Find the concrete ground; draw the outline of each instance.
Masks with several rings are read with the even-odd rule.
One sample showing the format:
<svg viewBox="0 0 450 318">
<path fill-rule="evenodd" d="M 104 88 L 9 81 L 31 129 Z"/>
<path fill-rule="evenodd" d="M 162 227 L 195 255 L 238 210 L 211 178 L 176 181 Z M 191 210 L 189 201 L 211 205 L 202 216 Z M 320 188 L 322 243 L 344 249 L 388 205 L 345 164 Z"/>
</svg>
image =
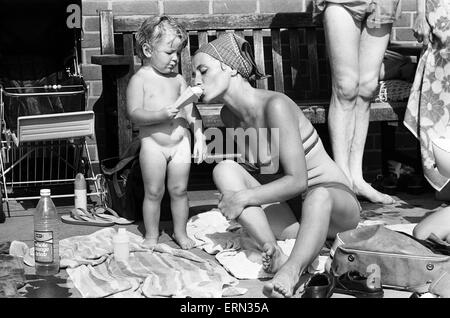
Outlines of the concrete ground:
<svg viewBox="0 0 450 318">
<path fill-rule="evenodd" d="M 441 201 L 436 201 L 432 192 L 420 195 L 414 195 L 400 194 L 396 196 L 399 202 L 390 206 L 383 206 L 362 201 L 363 210 L 361 214 L 361 220 L 372 221 L 383 220 L 386 224 L 409 223 L 417 223 L 424 217 L 445 204 Z M 0 242 L 16 240 L 24 242 L 31 247 L 33 243 L 33 214 L 36 201 L 11 202 L 11 216 L 6 218 L 6 222 L 0 225 Z M 18 292 L 25 297 L 41 297 L 74 298 L 81 297 L 78 291 L 72 286 L 65 270 L 61 270 L 59 274 L 55 277 L 44 279 L 34 276 L 34 268 L 25 266 L 28 284 Z M 206 191 L 189 191 L 190 207 L 191 215 L 210 210 L 217 205 L 216 190 Z M 61 223 L 61 239 L 73 236 L 90 234 L 102 228 L 101 227 L 78 225 L 73 225 Z M 247 298 L 263 298 L 262 289 L 264 281 L 260 280 L 241 280 L 238 286 L 249 289 L 247 293 L 240 297 Z M 60 215 L 67 214 L 72 205 L 70 199 L 54 200 Z M 408 292 L 385 289 L 385 298 L 407 298 L 412 294 Z M 143 235 L 144 227 L 141 221 L 134 224 L 124 226 L 129 231 L 139 235 Z M 167 233 L 171 234 L 171 221 L 161 221 L 161 229 Z M 214 260 L 214 257 L 199 249 L 193 249 L 194 254 Z M 162 235 L 162 241 L 167 242 L 175 247 L 174 243 L 170 241 L 170 235 Z M 351 296 L 340 295 L 335 293 L 332 297 L 338 298 Z M 120 227 L 116 224 L 115 228 Z"/>
</svg>

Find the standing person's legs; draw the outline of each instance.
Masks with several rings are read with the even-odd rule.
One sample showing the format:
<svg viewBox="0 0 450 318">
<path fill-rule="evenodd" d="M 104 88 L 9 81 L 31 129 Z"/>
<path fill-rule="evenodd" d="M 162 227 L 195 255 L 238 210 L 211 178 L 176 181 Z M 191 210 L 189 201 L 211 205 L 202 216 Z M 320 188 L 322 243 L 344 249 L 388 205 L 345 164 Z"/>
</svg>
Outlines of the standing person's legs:
<svg viewBox="0 0 450 318">
<path fill-rule="evenodd" d="M 357 195 L 361 195 L 376 203 L 390 204 L 396 202 L 393 198 L 376 190 L 363 179 L 362 168 L 363 153 L 369 125 L 370 111 L 370 102 L 378 85 L 379 75 L 380 70 L 383 59 L 389 40 L 392 24 L 381 24 L 379 27 L 369 28 L 364 24 L 361 36 L 359 55 L 359 85 L 358 96 L 356 100 L 356 117 L 354 134 L 351 146 L 349 166 L 352 180 L 353 180 L 353 189 Z"/>
<path fill-rule="evenodd" d="M 170 197 L 173 222 L 174 239 L 179 244 L 182 249 L 189 249 L 195 246 L 195 242 L 187 236 L 186 227 L 189 215 L 189 207 L 187 190 L 191 161 L 191 152 L 189 140 L 186 136 L 176 147 L 176 152 L 173 157 L 169 162 L 167 166 L 167 186 Z"/>
<path fill-rule="evenodd" d="M 145 228 L 145 232 L 143 245 L 150 248 L 154 247 L 158 243 L 159 233 L 160 209 L 161 201 L 165 191 L 166 159 L 163 153 L 157 144 L 153 140 L 148 139 L 141 141 L 141 147 L 139 157 L 145 193 L 143 203 L 143 219 Z"/>
<path fill-rule="evenodd" d="M 359 53 L 360 31 L 360 22 L 354 20 L 350 13 L 343 6 L 329 3 L 324 13 L 324 25 L 326 44 L 330 63 L 332 79 L 332 96 L 330 101 L 330 105 L 328 119 L 328 124 L 334 160 L 352 182 L 349 166 L 350 149 L 355 127 L 355 117 L 354 113 L 356 98 L 358 94 L 359 72 L 359 63 L 358 59 Z"/>
<path fill-rule="evenodd" d="M 298 233 L 294 246 L 286 262 L 280 265 L 281 261 L 277 259 L 282 253 L 280 249 L 277 245 L 269 246 L 267 243 L 263 257 L 265 263 L 272 263 L 272 270 L 276 273 L 272 281 L 265 284 L 263 291 L 266 296 L 271 297 L 289 297 L 293 294 L 295 287 L 304 271 L 313 261 L 317 257 L 327 238 L 334 238 L 336 233 L 351 229 L 356 227 L 359 221 L 359 215 L 360 209 L 359 204 L 352 194 L 340 188 L 326 187 L 319 187 L 309 192 L 304 201 L 302 211 L 302 216 Z"/>
</svg>

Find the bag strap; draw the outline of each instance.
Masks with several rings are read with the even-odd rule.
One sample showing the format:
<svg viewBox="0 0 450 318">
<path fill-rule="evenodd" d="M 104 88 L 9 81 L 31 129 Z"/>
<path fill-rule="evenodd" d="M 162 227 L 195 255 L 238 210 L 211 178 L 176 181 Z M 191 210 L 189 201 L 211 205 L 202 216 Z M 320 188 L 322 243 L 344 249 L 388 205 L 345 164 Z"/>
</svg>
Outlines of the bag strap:
<svg viewBox="0 0 450 318">
<path fill-rule="evenodd" d="M 104 174 L 108 175 L 112 175 L 124 168 L 128 163 L 132 161 L 138 157 L 138 155 L 132 155 L 134 156 L 129 156 L 122 159 L 121 159 L 114 167 L 110 168 L 105 167 L 102 163 L 101 168 Z"/>
<path fill-rule="evenodd" d="M 132 140 L 132 141 L 126 149 L 122 155 L 124 157 L 120 159 L 120 160 L 116 165 L 115 167 L 111 168 L 107 168 L 103 165 L 101 165 L 101 168 L 104 174 L 109 175 L 111 175 L 116 172 L 124 168 L 127 164 L 135 159 L 139 156 L 140 148 L 140 142 L 139 138 L 136 138 Z"/>
<path fill-rule="evenodd" d="M 118 180 L 117 173 L 114 173 L 113 176 L 113 187 L 115 192 L 119 199 L 123 197 L 125 193 L 121 190 Z"/>
</svg>

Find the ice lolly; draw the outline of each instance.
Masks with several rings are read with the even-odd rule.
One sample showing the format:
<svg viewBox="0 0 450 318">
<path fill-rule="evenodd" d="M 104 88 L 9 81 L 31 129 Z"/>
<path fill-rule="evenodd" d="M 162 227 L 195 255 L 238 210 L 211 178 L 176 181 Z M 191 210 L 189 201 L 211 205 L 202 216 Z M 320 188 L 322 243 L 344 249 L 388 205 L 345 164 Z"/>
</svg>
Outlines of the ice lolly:
<svg viewBox="0 0 450 318">
<path fill-rule="evenodd" d="M 197 102 L 199 98 L 202 94 L 203 92 L 202 88 L 198 86 L 193 86 L 195 87 L 187 87 L 186 89 L 180 96 L 175 103 L 177 108 L 179 109 L 186 106 L 187 105 L 194 102 Z"/>
</svg>

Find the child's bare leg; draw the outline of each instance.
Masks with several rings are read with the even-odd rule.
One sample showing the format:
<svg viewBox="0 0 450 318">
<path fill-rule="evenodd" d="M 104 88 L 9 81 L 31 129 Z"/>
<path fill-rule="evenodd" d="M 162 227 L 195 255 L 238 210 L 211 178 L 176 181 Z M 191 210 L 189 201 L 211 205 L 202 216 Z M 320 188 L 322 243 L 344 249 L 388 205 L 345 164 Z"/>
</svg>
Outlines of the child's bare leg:
<svg viewBox="0 0 450 318">
<path fill-rule="evenodd" d="M 151 248 L 157 244 L 159 236 L 160 207 L 165 188 L 164 184 L 167 164 L 166 159 L 164 155 L 157 144 L 152 140 L 146 140 L 141 141 L 140 160 L 141 169 L 145 193 L 143 203 L 143 218 L 145 230 L 144 242 L 141 244 L 146 247 Z"/>
<path fill-rule="evenodd" d="M 189 214 L 189 208 L 187 192 L 187 187 L 189 175 L 191 158 L 190 148 L 187 148 L 188 153 L 187 153 L 182 161 L 179 156 L 168 163 L 168 167 L 167 172 L 168 176 L 167 181 L 167 185 L 170 196 L 174 232 L 173 237 L 182 249 L 190 249 L 195 246 L 195 242 L 187 236 L 186 227 Z"/>
</svg>

